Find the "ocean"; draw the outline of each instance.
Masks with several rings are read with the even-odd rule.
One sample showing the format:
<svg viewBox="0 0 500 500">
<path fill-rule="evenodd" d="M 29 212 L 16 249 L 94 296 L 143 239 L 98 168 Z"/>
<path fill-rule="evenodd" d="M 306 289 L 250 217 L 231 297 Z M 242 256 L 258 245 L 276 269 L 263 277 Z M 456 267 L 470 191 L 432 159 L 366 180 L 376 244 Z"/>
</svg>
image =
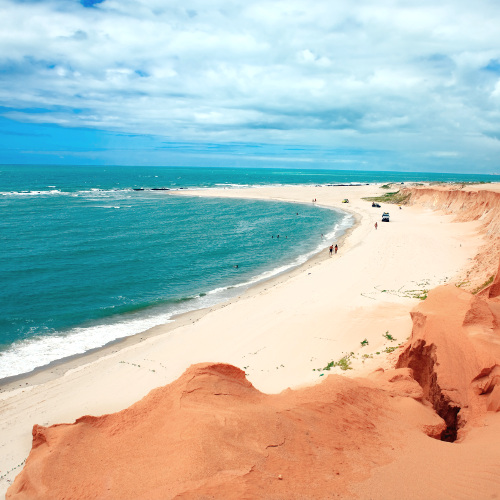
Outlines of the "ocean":
<svg viewBox="0 0 500 500">
<path fill-rule="evenodd" d="M 309 170 L 147 167 L 0 165 L 0 378 L 21 374 L 65 357 L 81 353 L 170 321 L 177 314 L 214 305 L 241 293 L 250 286 L 299 265 L 340 236 L 352 223 L 352 217 L 344 212 L 311 205 L 266 201 L 175 196 L 175 191 L 187 188 L 234 187 L 301 184 L 318 185 L 409 181 L 488 182 L 497 180 L 491 176 L 475 175 Z"/>
</svg>

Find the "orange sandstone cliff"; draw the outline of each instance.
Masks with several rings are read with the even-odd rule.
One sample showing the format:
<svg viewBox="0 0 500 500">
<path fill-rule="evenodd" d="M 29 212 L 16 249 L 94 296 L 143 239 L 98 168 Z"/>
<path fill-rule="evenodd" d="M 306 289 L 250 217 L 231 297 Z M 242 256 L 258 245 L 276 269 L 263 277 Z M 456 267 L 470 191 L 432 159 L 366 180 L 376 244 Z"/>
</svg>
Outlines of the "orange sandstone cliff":
<svg viewBox="0 0 500 500">
<path fill-rule="evenodd" d="M 500 389 L 500 301 L 471 294 L 452 285 L 445 285 L 432 290 L 426 300 L 412 312 L 413 326 L 411 338 L 397 362 L 397 367 L 406 367 L 411 369 L 414 377 L 424 391 L 424 398 L 431 403 L 438 414 L 446 421 L 447 428 L 441 439 L 453 441 L 461 437 L 471 424 L 481 425 L 483 417 L 487 411 L 498 411 L 500 407 L 499 393 Z"/>
<path fill-rule="evenodd" d="M 332 374 L 316 386 L 269 395 L 259 392 L 246 379 L 243 371 L 230 365 L 209 363 L 191 366 L 176 382 L 154 390 L 135 405 L 116 414 L 79 418 L 75 423 L 33 428 L 33 446 L 24 468 L 8 491 L 7 499 L 101 498 L 106 499 L 197 499 L 220 498 L 319 499 L 334 498 L 391 499 L 500 498 L 500 267 L 497 259 L 493 272 L 495 277 L 476 294 L 448 284 L 435 289 L 412 311 L 413 327 L 409 342 L 401 348 L 394 370 L 379 369 L 366 379 L 354 379 Z M 448 208 L 464 218 L 469 194 L 459 191 L 435 195 L 422 189 L 419 195 L 412 194 L 412 202 L 438 199 L 439 209 Z M 488 228 L 496 227 L 499 208 L 496 194 L 484 206 L 483 216 L 471 205 L 469 217 L 482 217 Z M 495 253 L 496 234 L 491 232 L 489 254 Z M 492 270 L 489 262 L 483 270 L 483 278 Z"/>
</svg>

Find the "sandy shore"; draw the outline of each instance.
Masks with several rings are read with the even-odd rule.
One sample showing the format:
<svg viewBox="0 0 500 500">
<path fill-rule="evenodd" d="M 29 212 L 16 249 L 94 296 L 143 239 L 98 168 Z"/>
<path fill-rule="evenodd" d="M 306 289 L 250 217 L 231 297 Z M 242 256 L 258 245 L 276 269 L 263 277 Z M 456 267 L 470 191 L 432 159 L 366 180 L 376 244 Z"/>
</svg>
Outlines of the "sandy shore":
<svg viewBox="0 0 500 500">
<path fill-rule="evenodd" d="M 428 289 L 457 278 L 477 252 L 483 240 L 478 234 L 478 222 L 451 223 L 452 216 L 417 207 L 398 208 L 392 205 L 375 208 L 361 198 L 385 192 L 376 186 L 350 187 L 280 187 L 182 192 L 187 195 L 258 198 L 309 203 L 316 197 L 318 205 L 342 208 L 355 214 L 358 224 L 340 244 L 339 253 L 330 258 L 327 248 L 331 242 L 325 242 L 325 252 L 298 269 L 253 288 L 230 302 L 206 311 L 187 314 L 180 321 L 113 345 L 106 350 L 73 360 L 71 365 L 57 366 L 6 386 L 0 396 L 0 492 L 4 492 L 19 471 L 31 447 L 31 429 L 34 424 L 48 425 L 72 421 L 85 414 L 96 415 L 118 411 L 140 399 L 155 387 L 172 382 L 191 364 L 208 361 L 229 363 L 244 369 L 250 381 L 260 391 L 277 393 L 287 388 L 321 381 L 320 368 L 354 351 L 353 370 L 345 373 L 352 376 L 369 371 L 385 362 L 384 348 L 405 342 L 411 331 L 410 311 Z M 391 211 L 391 223 L 380 223 L 380 217 L 383 210 Z M 387 332 L 397 340 L 391 343 L 383 335 Z M 350 204 L 341 204 L 342 198 L 349 198 Z M 369 345 L 362 347 L 361 342 L 366 339 Z"/>
</svg>

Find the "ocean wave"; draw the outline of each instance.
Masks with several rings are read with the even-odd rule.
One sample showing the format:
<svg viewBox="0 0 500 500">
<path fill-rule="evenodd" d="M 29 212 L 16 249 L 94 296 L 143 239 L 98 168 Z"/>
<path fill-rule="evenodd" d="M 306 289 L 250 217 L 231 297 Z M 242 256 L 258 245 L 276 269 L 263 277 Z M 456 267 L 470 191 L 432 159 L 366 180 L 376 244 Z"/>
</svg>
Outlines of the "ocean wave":
<svg viewBox="0 0 500 500">
<path fill-rule="evenodd" d="M 104 196 L 112 194 L 130 193 L 134 191 L 134 188 L 107 189 L 93 188 L 86 190 L 66 191 L 58 189 L 44 190 L 3 191 L 0 192 L 0 195 L 5 196 L 48 196 L 52 195 L 75 196 L 87 195 L 100 196 Z M 154 188 L 150 188 L 149 190 L 154 190 Z"/>
<path fill-rule="evenodd" d="M 56 361 L 72 356 L 83 354 L 93 349 L 100 348 L 111 342 L 141 333 L 156 326 L 171 323 L 174 317 L 188 312 L 213 306 L 230 298 L 235 295 L 228 292 L 228 288 L 221 288 L 207 294 L 203 293 L 178 299 L 166 305 L 155 306 L 152 311 L 146 309 L 138 313 L 133 313 L 133 317 L 112 323 L 108 322 L 87 327 L 78 327 L 65 332 L 54 332 L 50 334 L 40 334 L 29 339 L 15 342 L 7 349 L 0 353 L 0 379 L 27 373 Z"/>
<path fill-rule="evenodd" d="M 158 325 L 170 322 L 173 313 L 169 313 L 117 322 L 113 324 L 104 324 L 83 328 L 75 328 L 67 332 L 42 335 L 29 339 L 16 342 L 5 351 L 0 353 L 0 378 L 26 373 L 55 361 L 74 355 L 82 354 L 92 349 L 99 348 L 112 341 L 139 333 Z"/>
<path fill-rule="evenodd" d="M 126 208 L 124 207 L 109 205 L 96 205 L 90 208 L 100 208 L 109 209 L 113 209 Z"/>
<path fill-rule="evenodd" d="M 0 192 L 1 195 L 6 196 L 28 196 L 51 195 L 55 195 L 66 194 L 66 193 L 60 190 L 54 189 L 50 190 L 30 191 L 16 191 L 4 192 Z"/>
</svg>

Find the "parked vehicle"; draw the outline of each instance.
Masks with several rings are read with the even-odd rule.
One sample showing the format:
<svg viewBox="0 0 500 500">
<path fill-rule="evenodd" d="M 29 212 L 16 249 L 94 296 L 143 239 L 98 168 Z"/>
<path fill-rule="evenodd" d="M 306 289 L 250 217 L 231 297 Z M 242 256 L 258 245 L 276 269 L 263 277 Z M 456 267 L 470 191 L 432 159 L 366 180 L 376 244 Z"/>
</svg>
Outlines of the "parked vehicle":
<svg viewBox="0 0 500 500">
<path fill-rule="evenodd" d="M 372 202 L 372 207 L 375 207 L 379 208 L 382 206 L 378 203 L 374 202 Z"/>
<path fill-rule="evenodd" d="M 342 203 L 349 203 L 349 200 L 347 199 L 343 199 Z"/>
<path fill-rule="evenodd" d="M 384 212 L 382 215 L 382 222 L 389 222 L 390 220 L 390 216 L 388 212 Z"/>
</svg>

